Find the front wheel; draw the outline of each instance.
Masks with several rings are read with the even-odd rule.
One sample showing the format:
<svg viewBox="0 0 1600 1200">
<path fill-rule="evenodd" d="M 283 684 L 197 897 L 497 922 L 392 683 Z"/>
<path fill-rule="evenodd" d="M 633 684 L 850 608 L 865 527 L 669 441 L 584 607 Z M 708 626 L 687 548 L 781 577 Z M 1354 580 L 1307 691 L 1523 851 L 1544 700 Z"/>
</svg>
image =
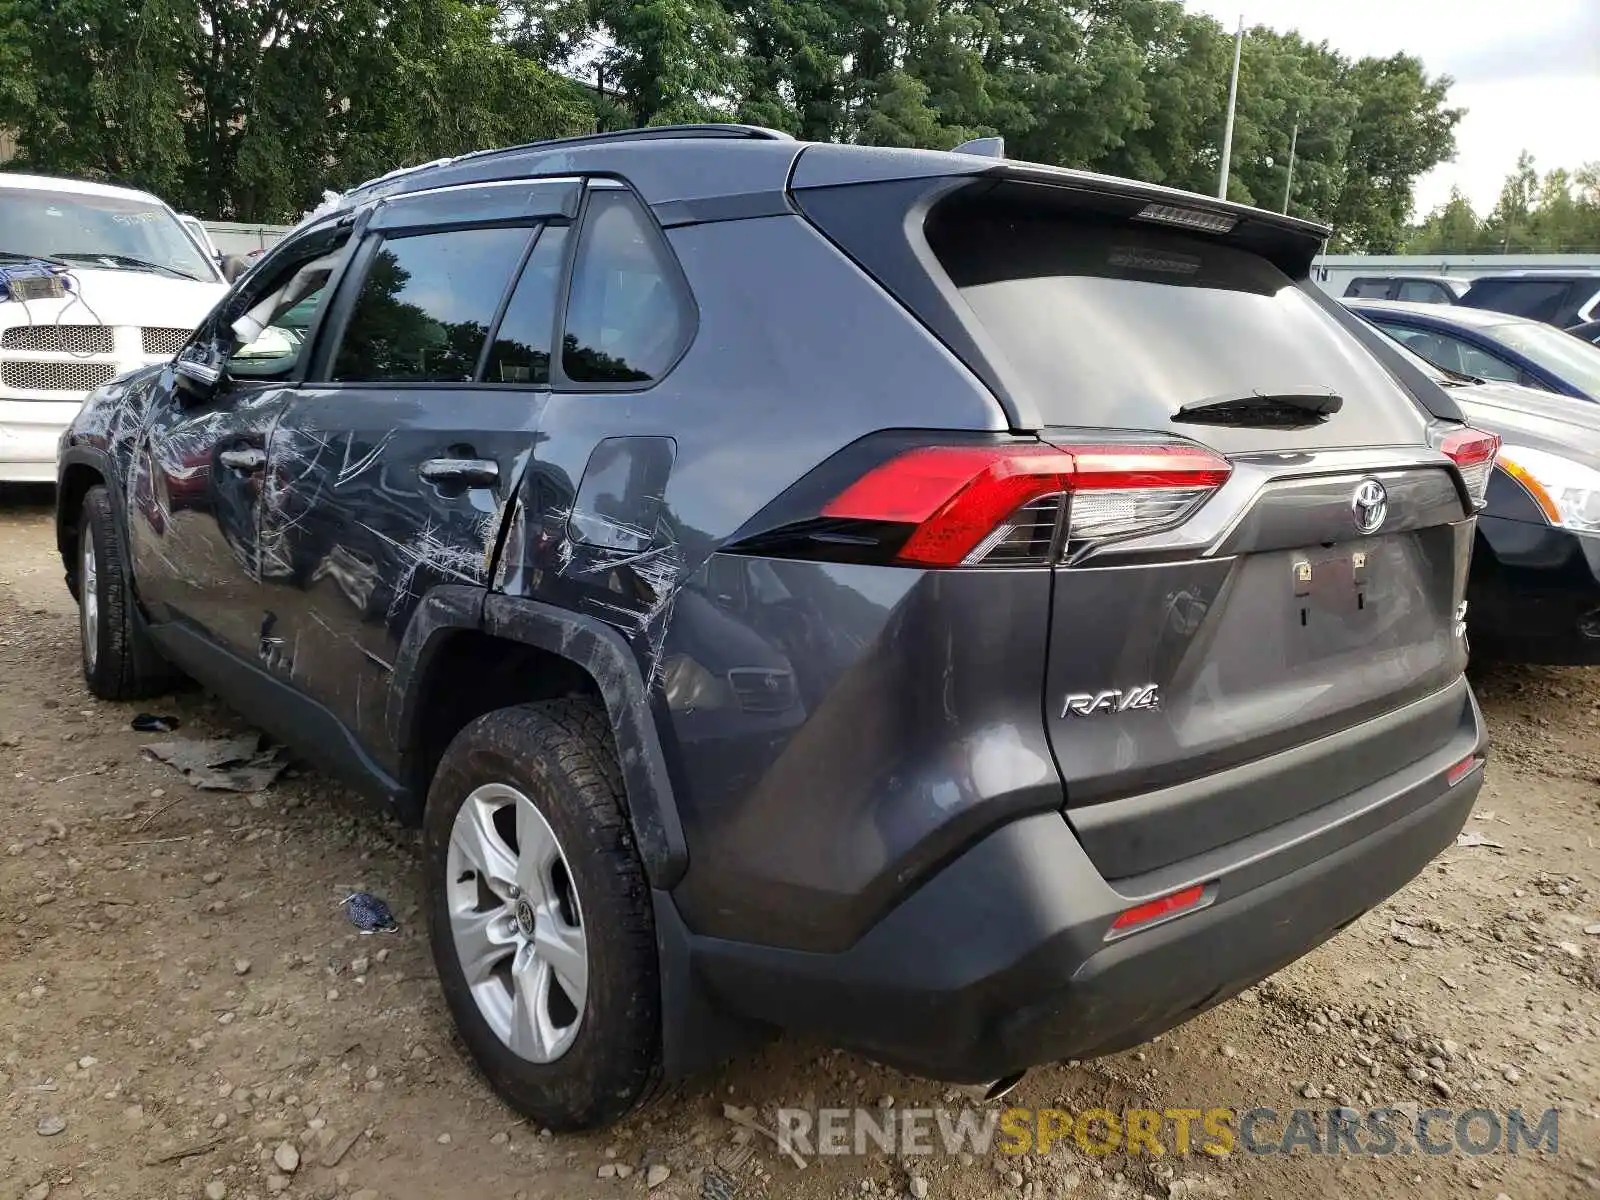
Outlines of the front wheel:
<svg viewBox="0 0 1600 1200">
<path fill-rule="evenodd" d="M 135 617 L 133 596 L 124 572 L 123 544 L 106 487 L 96 485 L 85 494 L 79 514 L 76 572 L 80 614 L 80 638 L 83 675 L 91 694 L 106 700 L 127 700 L 155 695 L 171 688 L 179 676 L 164 662 Z"/>
<path fill-rule="evenodd" d="M 519 1112 L 556 1131 L 594 1128 L 614 1122 L 648 1099 L 661 1076 L 659 976 L 648 888 L 627 820 L 621 779 L 603 711 L 581 700 L 559 700 L 499 710 L 472 721 L 452 741 L 430 787 L 425 824 L 430 941 L 445 997 L 469 1053 L 496 1092 Z"/>
</svg>

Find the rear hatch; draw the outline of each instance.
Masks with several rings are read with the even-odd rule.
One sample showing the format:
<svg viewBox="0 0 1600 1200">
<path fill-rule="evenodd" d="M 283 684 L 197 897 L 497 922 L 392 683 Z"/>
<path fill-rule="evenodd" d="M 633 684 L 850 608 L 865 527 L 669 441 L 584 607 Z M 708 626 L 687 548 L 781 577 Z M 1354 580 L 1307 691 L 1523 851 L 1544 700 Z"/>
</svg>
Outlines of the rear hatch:
<svg viewBox="0 0 1600 1200">
<path fill-rule="evenodd" d="M 1315 228 L 1218 205 L 1153 201 L 1135 186 L 1071 175 L 1058 184 L 1001 167 L 965 180 L 900 180 L 807 189 L 797 171 L 799 207 L 925 321 L 1002 399 L 1015 427 L 1075 456 L 1080 489 L 1034 505 L 1028 537 L 1056 522 L 1045 719 L 1067 794 L 1068 818 L 1106 878 L 1135 877 L 1289 820 L 1443 752 L 1456 738 L 1469 702 L 1463 672 L 1467 652 L 1458 619 L 1471 543 L 1472 492 L 1488 470 L 1463 472 L 1439 447 L 1461 432 L 1426 411 L 1316 297 L 1306 276 L 1319 239 Z M 911 255 L 896 261 L 891 221 L 873 224 L 872 206 L 899 210 Z"/>
</svg>

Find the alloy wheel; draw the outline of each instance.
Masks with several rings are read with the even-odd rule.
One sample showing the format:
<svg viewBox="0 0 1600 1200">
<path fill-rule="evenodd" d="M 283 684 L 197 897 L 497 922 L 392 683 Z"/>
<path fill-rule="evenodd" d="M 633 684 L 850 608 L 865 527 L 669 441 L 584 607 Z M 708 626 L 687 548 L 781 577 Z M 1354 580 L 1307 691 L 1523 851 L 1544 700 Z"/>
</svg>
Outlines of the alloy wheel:
<svg viewBox="0 0 1600 1200">
<path fill-rule="evenodd" d="M 511 785 L 492 783 L 478 787 L 465 799 L 454 819 L 447 855 L 446 901 L 453 940 L 470 991 L 481 1015 L 499 1039 L 520 1057 L 537 1064 L 557 1061 L 572 1045 L 582 1024 L 588 985 L 588 952 L 579 899 L 567 859 L 551 826 L 529 798 Z"/>
</svg>

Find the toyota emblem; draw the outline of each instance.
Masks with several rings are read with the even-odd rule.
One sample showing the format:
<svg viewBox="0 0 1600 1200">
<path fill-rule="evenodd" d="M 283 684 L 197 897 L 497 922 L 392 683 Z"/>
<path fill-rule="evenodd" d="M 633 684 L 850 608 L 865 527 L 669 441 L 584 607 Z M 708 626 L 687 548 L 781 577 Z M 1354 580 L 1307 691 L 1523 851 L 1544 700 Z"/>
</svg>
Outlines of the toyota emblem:
<svg viewBox="0 0 1600 1200">
<path fill-rule="evenodd" d="M 1363 534 L 1374 534 L 1383 524 L 1387 516 L 1388 500 L 1386 489 L 1377 479 L 1369 478 L 1358 484 L 1352 499 L 1352 511 L 1358 531 Z"/>
</svg>

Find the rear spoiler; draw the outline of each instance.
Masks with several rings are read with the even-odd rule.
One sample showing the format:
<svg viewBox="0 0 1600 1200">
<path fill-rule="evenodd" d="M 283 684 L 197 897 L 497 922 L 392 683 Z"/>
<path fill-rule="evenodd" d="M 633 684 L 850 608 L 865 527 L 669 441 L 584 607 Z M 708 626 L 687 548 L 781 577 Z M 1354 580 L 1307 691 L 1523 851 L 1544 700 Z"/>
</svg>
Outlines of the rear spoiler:
<svg viewBox="0 0 1600 1200">
<path fill-rule="evenodd" d="M 1293 279 L 1303 279 L 1332 231 L 1321 224 L 1172 188 L 1105 175 L 970 153 L 852 147 L 821 144 L 806 146 L 797 161 L 789 185 L 804 209 L 804 191 L 877 183 L 949 180 L 966 184 L 975 194 L 987 180 L 990 194 L 1025 196 L 1030 205 L 1099 212 L 1115 218 L 1135 220 L 1148 211 L 1167 214 L 1165 223 L 1247 249 L 1269 259 Z"/>
</svg>

